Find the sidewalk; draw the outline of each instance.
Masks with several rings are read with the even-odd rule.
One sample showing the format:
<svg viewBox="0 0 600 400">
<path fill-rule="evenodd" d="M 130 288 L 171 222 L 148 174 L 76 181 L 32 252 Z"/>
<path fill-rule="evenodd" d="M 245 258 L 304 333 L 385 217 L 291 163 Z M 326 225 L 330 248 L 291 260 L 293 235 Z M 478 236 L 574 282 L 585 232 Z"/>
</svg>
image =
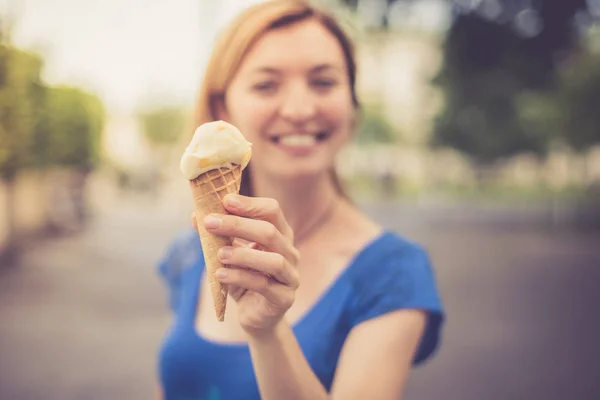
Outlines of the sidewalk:
<svg viewBox="0 0 600 400">
<path fill-rule="evenodd" d="M 26 250 L 20 266 L 6 268 L 0 276 L 0 350 L 0 400 L 120 400 L 151 399 L 155 388 L 156 350 L 169 322 L 165 291 L 155 272 L 155 264 L 169 239 L 181 226 L 181 222 L 168 216 L 148 215 L 155 208 L 127 202 L 112 210 L 103 209 L 86 232 L 80 236 L 59 238 L 37 243 Z"/>
</svg>

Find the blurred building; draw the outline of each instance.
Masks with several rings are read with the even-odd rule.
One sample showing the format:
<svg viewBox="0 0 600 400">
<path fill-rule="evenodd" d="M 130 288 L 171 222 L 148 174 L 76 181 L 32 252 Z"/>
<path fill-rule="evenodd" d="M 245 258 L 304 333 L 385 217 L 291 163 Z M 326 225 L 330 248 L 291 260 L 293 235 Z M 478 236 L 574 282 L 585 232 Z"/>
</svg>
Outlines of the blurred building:
<svg viewBox="0 0 600 400">
<path fill-rule="evenodd" d="M 464 161 L 450 152 L 436 160 L 444 160 L 445 166 L 437 168 L 427 148 L 427 143 L 433 128 L 433 118 L 442 105 L 442 96 L 431 83 L 441 65 L 441 46 L 450 16 L 450 10 L 447 2 L 434 0 L 418 2 L 398 2 L 388 9 L 386 1 L 364 1 L 357 2 L 357 14 L 354 22 L 357 29 L 358 58 L 359 74 L 357 83 L 362 102 L 368 108 L 373 107 L 380 110 L 382 116 L 391 125 L 396 141 L 394 145 L 373 144 L 368 146 L 352 146 L 340 159 L 340 168 L 346 176 L 358 174 L 383 179 L 387 176 L 392 176 L 400 179 L 409 185 L 417 187 L 427 182 L 437 169 L 457 180 L 469 178 Z"/>
</svg>

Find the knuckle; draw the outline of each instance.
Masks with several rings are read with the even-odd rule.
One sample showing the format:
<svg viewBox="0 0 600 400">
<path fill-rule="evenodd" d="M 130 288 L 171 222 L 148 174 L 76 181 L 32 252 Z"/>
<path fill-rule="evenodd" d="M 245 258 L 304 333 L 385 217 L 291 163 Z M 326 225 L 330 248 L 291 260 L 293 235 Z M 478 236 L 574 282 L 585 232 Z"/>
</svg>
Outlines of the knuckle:
<svg viewBox="0 0 600 400">
<path fill-rule="evenodd" d="M 242 226 L 241 219 L 237 217 L 231 217 L 227 219 L 229 219 L 231 220 L 230 225 L 231 228 L 230 228 L 233 234 L 238 234 L 241 232 L 242 228 Z"/>
<path fill-rule="evenodd" d="M 247 215 L 251 216 L 252 217 L 256 217 L 260 215 L 261 214 L 261 210 L 260 209 L 254 202 L 251 202 L 245 207 Z"/>
<path fill-rule="evenodd" d="M 265 240 L 267 244 L 273 244 L 277 238 L 278 234 L 278 232 L 275 226 L 271 224 L 268 224 L 265 230 L 264 237 L 265 235 Z"/>
<path fill-rule="evenodd" d="M 279 210 L 280 209 L 280 205 L 278 200 L 272 198 L 268 198 L 266 202 L 266 208 L 272 212 L 275 212 Z"/>
<path fill-rule="evenodd" d="M 284 256 L 278 253 L 274 253 L 275 255 L 275 260 L 273 266 L 273 271 L 275 275 L 281 274 L 284 270 L 286 266 L 286 260 Z"/>
</svg>

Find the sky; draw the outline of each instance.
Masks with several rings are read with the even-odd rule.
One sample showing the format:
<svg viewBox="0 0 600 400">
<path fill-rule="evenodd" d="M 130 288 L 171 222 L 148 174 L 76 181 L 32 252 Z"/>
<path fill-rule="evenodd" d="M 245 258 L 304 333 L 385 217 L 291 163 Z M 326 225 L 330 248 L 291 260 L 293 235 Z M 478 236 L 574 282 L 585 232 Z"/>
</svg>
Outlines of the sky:
<svg viewBox="0 0 600 400">
<path fill-rule="evenodd" d="M 0 6 L 3 11 L 11 10 L 17 17 L 13 40 L 20 46 L 42 52 L 46 61 L 44 78 L 51 84 L 69 83 L 87 87 L 100 95 L 110 110 L 131 110 L 150 96 L 188 103 L 194 98 L 204 63 L 217 28 L 241 8 L 258 0 L 224 0 L 220 2 L 203 0 L 0 0 Z"/>
</svg>

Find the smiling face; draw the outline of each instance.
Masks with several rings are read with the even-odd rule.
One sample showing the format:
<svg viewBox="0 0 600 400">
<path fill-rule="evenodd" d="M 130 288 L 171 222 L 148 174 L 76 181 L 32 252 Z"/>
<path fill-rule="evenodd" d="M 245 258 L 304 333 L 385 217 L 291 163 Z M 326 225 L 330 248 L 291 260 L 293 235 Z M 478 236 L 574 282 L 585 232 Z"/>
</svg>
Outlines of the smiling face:
<svg viewBox="0 0 600 400">
<path fill-rule="evenodd" d="M 291 25 L 267 31 L 253 46 L 244 59 L 225 94 L 225 103 L 222 117 L 237 126 L 252 144 L 253 155 L 252 168 L 254 174 L 265 174 L 270 178 L 304 178 L 325 173 L 333 167 L 337 153 L 350 137 L 355 111 L 352 99 L 348 70 L 341 45 L 334 35 L 315 19 L 308 19 Z"/>
</svg>

